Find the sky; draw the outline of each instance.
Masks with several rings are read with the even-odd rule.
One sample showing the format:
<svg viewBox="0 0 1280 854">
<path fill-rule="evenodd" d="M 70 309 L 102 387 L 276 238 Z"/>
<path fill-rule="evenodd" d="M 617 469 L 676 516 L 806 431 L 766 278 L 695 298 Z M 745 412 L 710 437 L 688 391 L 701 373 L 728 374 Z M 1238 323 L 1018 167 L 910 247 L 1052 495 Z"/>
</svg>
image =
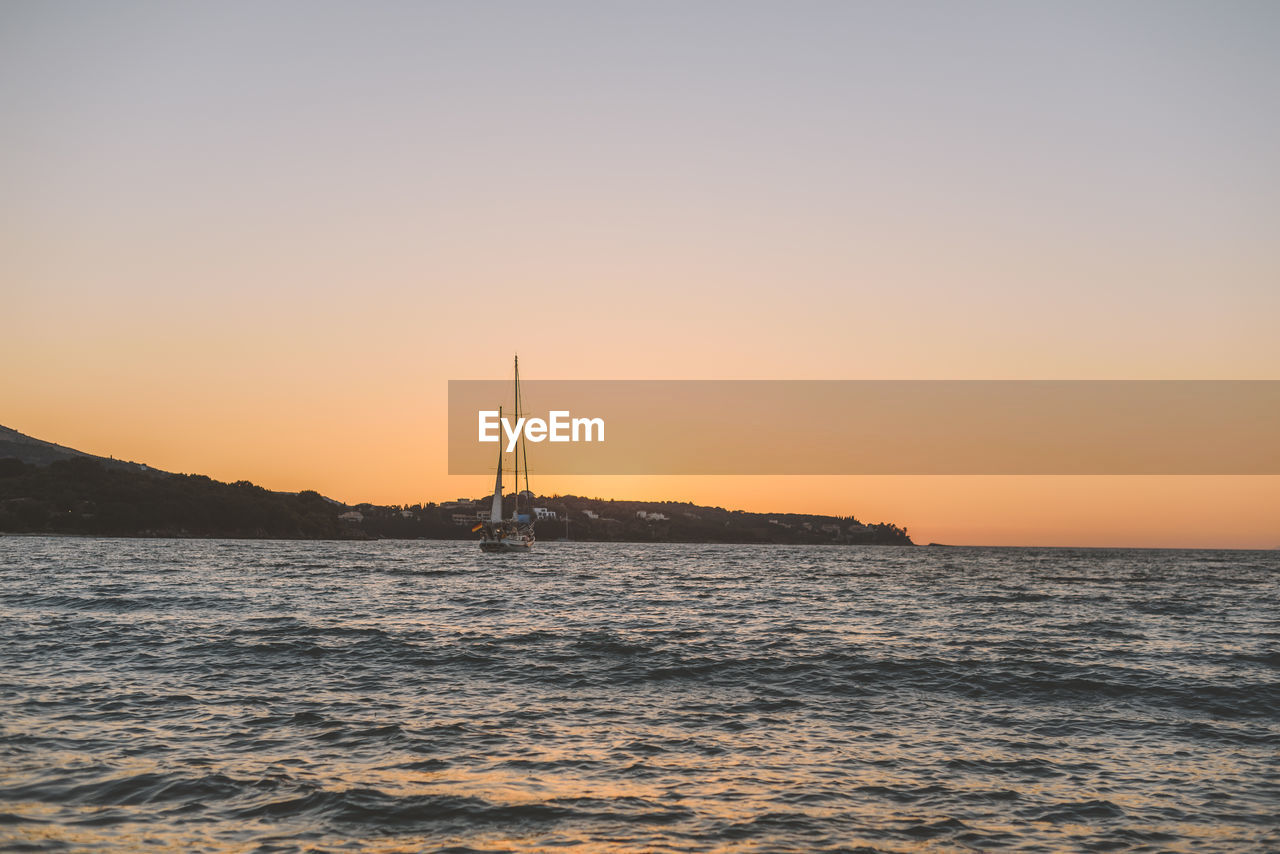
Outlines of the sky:
<svg viewBox="0 0 1280 854">
<path fill-rule="evenodd" d="M 518 351 L 524 377 L 542 379 L 1276 379 L 1279 356 L 1280 112 L 1272 107 L 1280 70 L 1280 6 L 1269 2 L 900 3 L 896 2 L 79 2 L 3 0 L 0 12 L 0 424 L 85 451 L 284 490 L 311 488 L 348 502 L 415 503 L 485 493 L 488 479 L 446 474 L 445 409 L 448 379 L 504 379 Z M 829 477 L 547 478 L 536 491 L 695 502 L 769 512 L 830 513 L 905 524 L 918 542 L 1280 547 L 1280 478 Z"/>
</svg>

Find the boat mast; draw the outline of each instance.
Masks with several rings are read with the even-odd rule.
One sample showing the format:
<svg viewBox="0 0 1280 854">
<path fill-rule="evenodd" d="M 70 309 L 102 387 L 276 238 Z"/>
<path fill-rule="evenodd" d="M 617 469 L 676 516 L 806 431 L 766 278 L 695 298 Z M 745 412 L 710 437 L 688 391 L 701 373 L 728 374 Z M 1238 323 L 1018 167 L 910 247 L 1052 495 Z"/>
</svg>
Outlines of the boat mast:
<svg viewBox="0 0 1280 854">
<path fill-rule="evenodd" d="M 525 492 L 530 492 L 528 478 L 527 450 L 526 437 L 523 430 L 520 437 L 520 446 L 523 453 L 525 465 L 524 471 L 525 477 Z M 517 412 L 517 419 L 519 416 L 519 412 L 522 408 L 522 398 L 520 390 L 518 368 L 518 354 L 515 360 L 515 389 Z M 517 469 L 516 476 L 516 484 L 517 494 L 519 491 L 519 472 Z M 532 506 L 530 505 L 530 509 L 532 513 Z"/>
<path fill-rule="evenodd" d="M 519 478 L 520 448 L 518 444 L 514 451 L 514 480 L 515 496 L 513 504 L 513 522 L 518 523 L 520 491 L 519 486 Z M 519 379 L 518 366 L 518 353 L 514 359 L 514 399 L 516 424 L 519 424 L 520 414 Z"/>
</svg>

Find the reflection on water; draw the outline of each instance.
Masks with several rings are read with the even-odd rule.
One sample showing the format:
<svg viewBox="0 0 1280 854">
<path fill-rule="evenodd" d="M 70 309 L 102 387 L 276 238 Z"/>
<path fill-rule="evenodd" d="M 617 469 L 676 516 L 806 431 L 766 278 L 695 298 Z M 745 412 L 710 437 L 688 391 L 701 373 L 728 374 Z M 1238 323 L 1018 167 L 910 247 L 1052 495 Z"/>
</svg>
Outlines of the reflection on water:
<svg viewBox="0 0 1280 854">
<path fill-rule="evenodd" d="M 0 538 L 0 843 L 38 851 L 95 848 L 228 851 L 607 850 L 1037 849 L 1224 851 L 1280 849 L 1280 674 L 1280 554 L 1220 552 L 547 544 L 531 555 L 482 556 L 472 543 L 320 543 L 87 540 Z"/>
</svg>

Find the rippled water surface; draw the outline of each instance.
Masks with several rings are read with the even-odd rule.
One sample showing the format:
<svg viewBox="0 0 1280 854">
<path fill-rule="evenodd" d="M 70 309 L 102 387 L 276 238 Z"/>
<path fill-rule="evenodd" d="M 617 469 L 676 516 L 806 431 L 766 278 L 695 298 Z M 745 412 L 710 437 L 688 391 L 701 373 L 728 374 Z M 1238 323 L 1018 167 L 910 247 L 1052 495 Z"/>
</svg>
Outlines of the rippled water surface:
<svg viewBox="0 0 1280 854">
<path fill-rule="evenodd" d="M 532 556 L 484 556 L 473 543 L 169 541 L 0 537 L 0 846 L 16 850 L 334 851 L 501 850 L 733 851 L 920 850 L 1276 851 L 1280 845 L 1280 552 L 541 544 Z"/>
</svg>

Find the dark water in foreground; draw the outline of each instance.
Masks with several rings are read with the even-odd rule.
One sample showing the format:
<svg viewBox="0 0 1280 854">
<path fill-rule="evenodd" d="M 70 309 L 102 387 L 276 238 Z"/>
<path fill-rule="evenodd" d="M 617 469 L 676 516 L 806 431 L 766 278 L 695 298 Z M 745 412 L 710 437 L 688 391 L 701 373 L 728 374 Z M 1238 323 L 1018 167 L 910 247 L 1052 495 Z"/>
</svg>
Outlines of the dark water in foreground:
<svg viewBox="0 0 1280 854">
<path fill-rule="evenodd" d="M 1275 851 L 1280 844 L 1280 553 L 1143 551 L 546 544 L 527 557 L 484 556 L 470 543 L 318 543 L 56 539 L 0 537 L 0 846 L 16 850 L 332 851 L 501 850 L 733 851 L 920 850 Z"/>
</svg>

